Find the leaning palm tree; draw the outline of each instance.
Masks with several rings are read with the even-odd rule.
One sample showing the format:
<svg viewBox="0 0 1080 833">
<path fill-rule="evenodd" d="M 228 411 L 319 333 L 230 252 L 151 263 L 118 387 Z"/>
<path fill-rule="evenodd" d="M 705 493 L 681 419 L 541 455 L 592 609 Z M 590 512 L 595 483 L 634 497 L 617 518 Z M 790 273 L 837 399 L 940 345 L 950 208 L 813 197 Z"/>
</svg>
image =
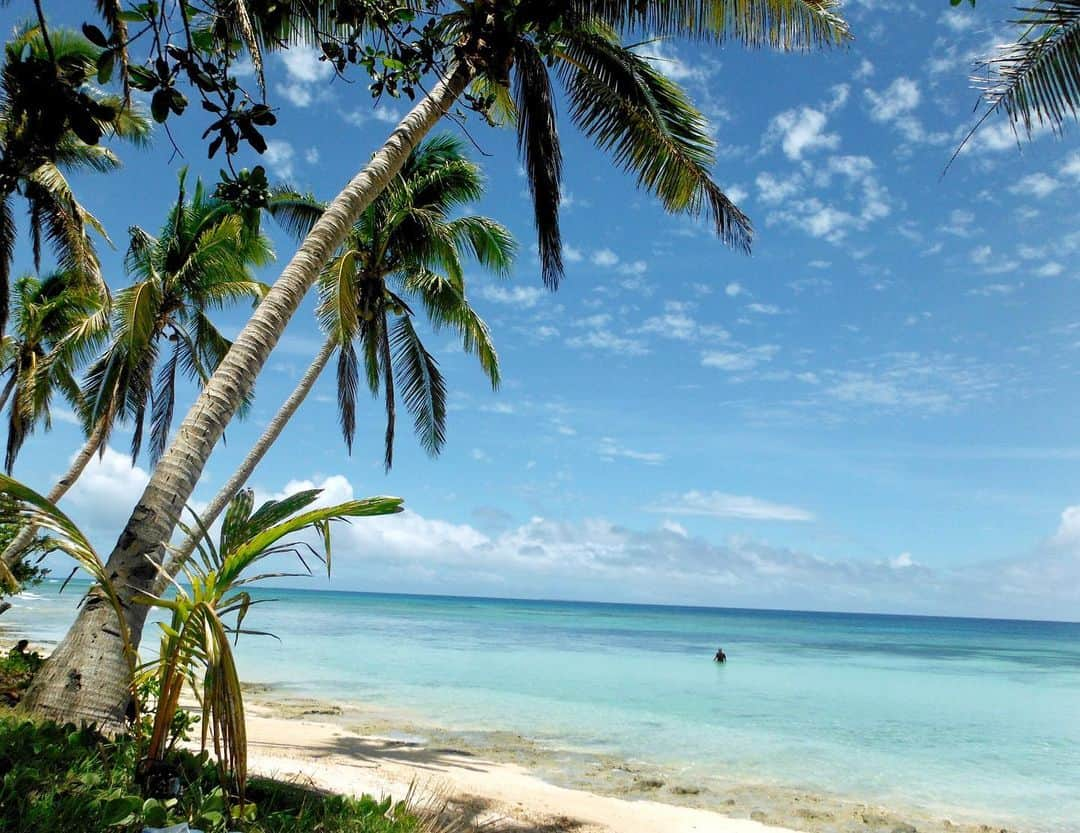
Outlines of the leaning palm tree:
<svg viewBox="0 0 1080 833">
<path fill-rule="evenodd" d="M 834 0 L 715 0 L 688 2 L 589 0 L 467 0 L 439 20 L 451 46 L 447 70 L 428 95 L 405 116 L 371 160 L 333 200 L 240 334 L 180 427 L 172 445 L 162 457 L 107 562 L 130 595 L 150 588 L 179 507 L 190 497 L 217 440 L 250 391 L 257 376 L 300 303 L 363 212 L 389 184 L 420 141 L 470 87 L 480 96 L 496 98 L 516 119 L 519 146 L 533 199 L 544 283 L 554 288 L 563 272 L 557 211 L 560 201 L 561 161 L 549 64 L 566 88 L 571 119 L 671 212 L 707 217 L 723 242 L 746 248 L 750 241 L 749 221 L 711 179 L 715 148 L 705 120 L 678 86 L 620 41 L 620 33 L 652 32 L 794 49 L 843 43 L 850 35 Z M 88 603 L 36 679 L 23 702 L 46 716 L 115 722 L 120 717 L 129 675 L 101 604 Z M 133 604 L 126 609 L 131 630 L 137 640 L 146 616 Z M 87 682 L 75 693 L 66 688 L 73 674 Z"/>
<path fill-rule="evenodd" d="M 373 396 L 383 395 L 386 411 L 384 462 L 388 470 L 393 463 L 397 390 L 405 391 L 405 405 L 413 416 L 415 432 L 428 454 L 438 455 L 445 441 L 446 386 L 437 362 L 422 343 L 412 322 L 414 305 L 424 308 L 433 327 L 455 329 L 466 352 L 474 353 L 494 388 L 499 384 L 498 359 L 486 325 L 466 300 L 462 260 L 469 255 L 481 266 L 499 275 L 510 272 L 516 247 L 508 229 L 484 216 L 451 217 L 454 211 L 480 199 L 484 192 L 480 168 L 465 158 L 461 141 L 445 135 L 426 141 L 412 153 L 396 178 L 355 224 L 344 249 L 324 271 L 320 284 L 319 318 L 327 337 L 317 356 L 235 472 L 201 513 L 201 523 L 208 528 L 246 482 L 307 396 L 336 353 L 338 357 L 338 407 L 343 437 L 351 453 L 354 436 L 360 362 L 355 346 L 359 345 L 367 384 Z M 192 536 L 170 553 L 165 574 L 174 576 L 197 546 L 196 536 Z"/>
<path fill-rule="evenodd" d="M 35 267 L 40 269 L 43 239 L 52 246 L 61 270 L 82 272 L 105 293 L 87 226 L 106 238 L 102 225 L 76 200 L 64 172 L 85 170 L 108 171 L 120 166 L 117 157 L 97 141 L 107 134 L 139 144 L 147 142 L 150 124 L 137 108 L 123 107 L 119 98 L 103 94 L 91 86 L 100 50 L 80 35 L 63 29 L 50 32 L 47 41 L 38 26 L 24 26 L 6 43 L 3 66 L 0 70 L 0 333 L 5 329 L 8 311 L 8 286 L 17 230 L 12 197 L 21 193 L 28 205 Z"/>
<path fill-rule="evenodd" d="M 79 411 L 88 438 L 66 471 L 47 495 L 50 501 L 58 502 L 79 478 L 92 456 L 103 450 L 116 423 L 130 418 L 138 421 L 131 453 L 138 456 L 148 397 L 152 404 L 152 450 L 164 443 L 171 421 L 178 367 L 200 384 L 230 344 L 211 323 L 207 311 L 233 297 L 258 297 L 264 288 L 250 277 L 250 266 L 264 262 L 271 253 L 259 230 L 262 209 L 296 237 L 306 233 L 322 213 L 322 206 L 311 197 L 286 186 L 268 187 L 262 167 L 240 174 L 257 198 L 241 203 L 206 194 L 198 182 L 190 205 L 185 203 L 183 172 L 178 200 L 160 237 L 155 239 L 139 228 L 132 229 L 128 265 L 142 279 L 118 294 L 113 312 L 113 340 L 91 366 Z M 80 321 L 54 350 L 52 360 L 64 364 L 85 362 L 110 328 L 107 313 L 103 312 Z M 36 529 L 28 525 L 10 543 L 0 557 L 9 568 L 16 564 L 33 540 Z M 173 343 L 172 355 L 164 363 L 156 381 L 152 377 L 155 362 L 147 360 L 164 340 Z"/>
<path fill-rule="evenodd" d="M 1069 115 L 1075 120 L 1080 116 L 1080 0 L 1036 0 L 1032 6 L 1018 8 L 1019 18 L 1013 22 L 1020 28 L 1020 35 L 1015 42 L 1001 46 L 995 55 L 981 62 L 983 73 L 974 80 L 982 89 L 982 100 L 988 107 L 956 151 L 957 155 L 967 142 L 990 117 L 1004 114 L 1015 131 L 1020 127 L 1029 139 L 1036 127 L 1047 127 L 1056 132 L 1061 132 Z"/>
</svg>

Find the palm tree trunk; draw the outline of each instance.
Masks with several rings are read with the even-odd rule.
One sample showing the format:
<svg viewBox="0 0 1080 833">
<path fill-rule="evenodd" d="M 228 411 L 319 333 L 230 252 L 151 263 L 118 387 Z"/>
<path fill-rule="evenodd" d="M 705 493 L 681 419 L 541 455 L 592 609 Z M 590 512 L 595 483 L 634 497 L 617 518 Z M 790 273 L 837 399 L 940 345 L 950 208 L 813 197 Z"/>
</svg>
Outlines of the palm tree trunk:
<svg viewBox="0 0 1080 833">
<path fill-rule="evenodd" d="M 92 457 L 99 449 L 105 437 L 107 425 L 107 417 L 102 417 L 63 477 L 57 482 L 46 496 L 50 502 L 56 503 L 64 496 L 81 475 Z M 38 527 L 26 524 L 19 532 L 0 556 L 9 569 L 17 563 L 33 540 Z"/>
<path fill-rule="evenodd" d="M 336 349 L 334 341 L 328 338 L 294 390 L 282 405 L 237 469 L 202 513 L 201 522 L 208 530 L 236 494 L 245 484 L 266 453 L 311 391 Z M 172 551 L 164 567 L 168 577 L 160 575 L 154 592 L 159 595 L 164 592 L 169 583 L 168 578 L 174 578 L 197 546 L 198 537 L 191 534 L 178 549 Z"/>
<path fill-rule="evenodd" d="M 329 206 L 236 339 L 182 423 L 170 448 L 160 459 L 145 490 L 123 530 L 106 565 L 120 599 L 132 644 L 139 645 L 148 608 L 133 601 L 138 594 L 151 592 L 158 578 L 163 549 L 215 446 L 301 302 L 358 217 L 395 176 L 418 143 L 449 110 L 474 76 L 473 64 L 463 59 L 405 116 L 367 166 L 353 178 Z M 103 596 L 92 591 L 70 630 L 37 675 L 22 704 L 41 716 L 66 721 L 95 721 L 108 730 L 121 727 L 127 711 L 130 673 L 112 611 Z"/>
</svg>

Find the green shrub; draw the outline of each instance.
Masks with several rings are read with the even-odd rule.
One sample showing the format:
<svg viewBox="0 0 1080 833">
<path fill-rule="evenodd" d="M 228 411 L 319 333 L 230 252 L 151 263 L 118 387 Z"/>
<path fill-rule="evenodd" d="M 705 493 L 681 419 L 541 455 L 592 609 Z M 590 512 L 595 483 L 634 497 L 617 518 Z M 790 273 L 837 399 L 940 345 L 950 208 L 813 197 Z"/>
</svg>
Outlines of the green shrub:
<svg viewBox="0 0 1080 833">
<path fill-rule="evenodd" d="M 0 830 L 10 833 L 137 833 L 144 825 L 165 826 L 185 821 L 206 833 L 236 830 L 242 833 L 422 833 L 427 824 L 403 804 L 366 797 L 355 799 L 258 778 L 249 781 L 243 806 L 222 791 L 217 768 L 206 753 L 175 752 L 172 761 L 183 789 L 179 798 L 166 799 L 144 798 L 135 778 L 136 765 L 142 756 L 131 738 L 107 739 L 90 727 L 33 722 L 8 711 L 0 711 Z"/>
<path fill-rule="evenodd" d="M 25 650 L 26 646 L 25 641 L 21 641 L 6 654 L 0 657 L 0 701 L 13 705 L 19 700 L 36 672 L 44 661 L 39 653 Z"/>
</svg>

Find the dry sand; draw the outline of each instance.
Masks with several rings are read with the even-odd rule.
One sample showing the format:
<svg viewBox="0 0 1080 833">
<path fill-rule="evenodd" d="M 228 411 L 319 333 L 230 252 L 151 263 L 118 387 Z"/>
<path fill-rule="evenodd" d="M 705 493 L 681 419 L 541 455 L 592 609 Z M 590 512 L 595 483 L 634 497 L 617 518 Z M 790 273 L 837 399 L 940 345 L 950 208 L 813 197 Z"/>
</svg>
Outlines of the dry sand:
<svg viewBox="0 0 1080 833">
<path fill-rule="evenodd" d="M 729 833 L 793 833 L 785 828 L 769 827 L 755 821 L 730 818 L 709 811 L 648 801 L 633 801 L 553 786 L 541 780 L 518 765 L 485 760 L 462 750 L 433 748 L 425 744 L 359 735 L 335 724 L 252 715 L 248 718 L 249 768 L 257 774 L 302 782 L 339 793 L 402 797 L 414 786 L 419 795 L 450 801 L 450 807 L 480 829 L 494 833 Z"/>
</svg>

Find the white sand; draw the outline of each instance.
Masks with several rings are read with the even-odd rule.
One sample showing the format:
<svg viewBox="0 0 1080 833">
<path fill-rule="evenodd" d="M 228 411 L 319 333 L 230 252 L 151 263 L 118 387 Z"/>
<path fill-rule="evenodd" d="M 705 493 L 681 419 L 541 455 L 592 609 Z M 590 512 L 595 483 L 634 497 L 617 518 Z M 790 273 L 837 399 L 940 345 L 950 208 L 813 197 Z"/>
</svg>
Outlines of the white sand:
<svg viewBox="0 0 1080 833">
<path fill-rule="evenodd" d="M 252 773 L 305 782 L 338 793 L 404 797 L 414 783 L 419 795 L 447 798 L 479 828 L 492 833 L 507 831 L 523 833 L 700 833 L 793 833 L 783 828 L 769 827 L 754 821 L 729 818 L 716 813 L 648 801 L 631 801 L 552 786 L 513 764 L 495 763 L 453 750 L 440 750 L 417 744 L 359 735 L 332 724 L 251 715 L 248 719 L 249 767 Z"/>
</svg>

